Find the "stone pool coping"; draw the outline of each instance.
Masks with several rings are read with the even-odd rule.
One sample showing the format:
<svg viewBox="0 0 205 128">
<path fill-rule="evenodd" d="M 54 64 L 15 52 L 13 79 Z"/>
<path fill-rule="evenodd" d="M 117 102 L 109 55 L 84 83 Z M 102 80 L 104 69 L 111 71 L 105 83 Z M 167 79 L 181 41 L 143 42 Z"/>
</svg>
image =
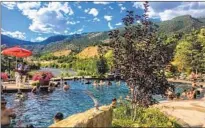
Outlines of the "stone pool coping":
<svg viewBox="0 0 205 128">
<path fill-rule="evenodd" d="M 61 121 L 56 123 L 49 126 L 49 128 L 66 127 L 111 127 L 112 123 L 112 116 L 113 110 L 111 106 L 111 105 L 107 106 L 101 106 L 96 112 L 95 108 L 92 108 L 84 112 L 75 114 L 68 117 Z"/>
</svg>

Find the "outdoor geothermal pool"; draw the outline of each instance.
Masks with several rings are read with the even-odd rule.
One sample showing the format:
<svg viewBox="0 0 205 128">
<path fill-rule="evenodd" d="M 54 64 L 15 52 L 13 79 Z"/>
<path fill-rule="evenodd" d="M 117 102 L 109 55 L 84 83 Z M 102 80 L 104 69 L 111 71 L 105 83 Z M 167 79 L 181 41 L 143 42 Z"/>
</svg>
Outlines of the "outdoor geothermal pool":
<svg viewBox="0 0 205 128">
<path fill-rule="evenodd" d="M 120 98 L 120 97 L 124 98 L 128 93 L 128 89 L 123 81 L 120 84 L 113 81 L 111 86 L 105 86 L 100 88 L 96 88 L 92 85 L 82 84 L 82 82 L 78 81 L 68 81 L 68 83 L 71 87 L 71 89 L 66 92 L 64 92 L 62 88 L 56 88 L 56 90 L 51 93 L 44 93 L 46 94 L 41 93 L 37 95 L 30 93 L 28 93 L 28 97 L 29 98 L 24 101 L 20 102 L 19 101 L 15 101 L 15 94 L 4 94 L 4 96 L 7 101 L 7 106 L 12 108 L 16 111 L 17 117 L 14 122 L 14 126 L 19 127 L 24 127 L 28 124 L 32 124 L 35 127 L 47 127 L 53 123 L 53 119 L 54 115 L 58 112 L 62 112 L 65 118 L 73 114 L 86 111 L 94 106 L 94 104 L 91 98 L 86 94 L 83 91 L 87 90 L 93 93 L 94 97 L 97 99 L 101 106 L 102 105 L 107 105 L 111 103 L 113 98 Z"/>
<path fill-rule="evenodd" d="M 11 93 L 4 94 L 4 96 L 7 101 L 7 107 L 15 108 L 14 109 L 17 115 L 17 118 L 13 121 L 13 125 L 16 127 L 24 127 L 28 124 L 32 124 L 35 127 L 47 127 L 52 124 L 53 124 L 53 119 L 54 115 L 58 112 L 62 112 L 63 113 L 65 118 L 76 113 L 83 112 L 93 107 L 94 105 L 93 101 L 92 100 L 88 95 L 83 92 L 86 90 L 92 92 L 94 96 L 98 101 L 101 105 L 109 105 L 114 97 L 115 98 L 119 99 L 121 97 L 124 99 L 128 93 L 128 89 L 125 83 L 123 82 L 118 82 L 112 81 L 112 86 L 106 86 L 106 85 L 100 88 L 96 88 L 91 83 L 90 85 L 84 84 L 80 81 L 68 81 L 68 83 L 71 87 L 71 89 L 66 92 L 64 92 L 62 88 L 56 88 L 54 92 L 52 93 L 42 93 L 35 95 L 37 94 L 28 93 L 28 98 L 25 100 L 20 102 L 15 100 L 15 94 L 11 94 Z M 177 89 L 177 92 L 180 92 L 184 90 L 180 88 Z M 155 97 L 159 100 L 163 100 L 158 98 L 161 98 L 159 97 Z"/>
</svg>

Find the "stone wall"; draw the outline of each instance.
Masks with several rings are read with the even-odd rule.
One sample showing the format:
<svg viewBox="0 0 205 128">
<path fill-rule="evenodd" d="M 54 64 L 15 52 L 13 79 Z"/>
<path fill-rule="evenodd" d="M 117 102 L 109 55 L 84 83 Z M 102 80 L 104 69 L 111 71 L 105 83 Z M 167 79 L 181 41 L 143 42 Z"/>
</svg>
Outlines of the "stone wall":
<svg viewBox="0 0 205 128">
<path fill-rule="evenodd" d="M 97 112 L 94 108 L 93 108 L 82 113 L 79 113 L 71 116 L 57 123 L 51 125 L 50 128 L 55 127 L 110 127 L 112 123 L 112 108 L 109 106 L 101 106 Z"/>
</svg>

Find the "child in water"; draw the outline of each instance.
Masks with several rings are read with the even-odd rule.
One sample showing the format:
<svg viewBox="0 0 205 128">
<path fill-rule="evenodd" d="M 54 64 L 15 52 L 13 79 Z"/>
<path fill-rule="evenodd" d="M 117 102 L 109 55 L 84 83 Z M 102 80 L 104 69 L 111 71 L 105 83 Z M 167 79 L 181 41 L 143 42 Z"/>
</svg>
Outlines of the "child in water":
<svg viewBox="0 0 205 128">
<path fill-rule="evenodd" d="M 60 112 L 58 112 L 54 117 L 54 123 L 56 123 L 62 120 L 63 120 L 64 117 L 62 113 Z"/>
<path fill-rule="evenodd" d="M 64 82 L 63 90 L 65 91 L 69 90 L 70 86 L 66 83 L 68 82 Z"/>
</svg>

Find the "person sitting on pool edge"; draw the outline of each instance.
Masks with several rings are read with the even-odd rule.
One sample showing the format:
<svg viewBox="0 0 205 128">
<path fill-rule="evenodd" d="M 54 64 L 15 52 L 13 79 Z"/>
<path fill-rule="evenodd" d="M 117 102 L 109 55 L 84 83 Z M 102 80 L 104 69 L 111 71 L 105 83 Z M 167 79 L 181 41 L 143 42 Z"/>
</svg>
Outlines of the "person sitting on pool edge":
<svg viewBox="0 0 205 128">
<path fill-rule="evenodd" d="M 64 117 L 62 113 L 60 112 L 58 112 L 54 117 L 54 123 L 56 123 L 62 120 L 63 120 Z"/>
<path fill-rule="evenodd" d="M 6 103 L 7 105 L 6 99 L 5 101 L 4 97 L 1 97 L 1 126 L 2 128 L 6 127 L 10 127 L 10 125 L 11 119 L 15 119 L 16 118 L 16 114 L 14 113 L 12 109 L 6 108 Z"/>
<path fill-rule="evenodd" d="M 113 99 L 112 100 L 111 107 L 116 108 L 117 103 L 117 99 L 115 98 Z"/>
<path fill-rule="evenodd" d="M 40 91 L 40 85 L 36 84 L 38 85 L 34 86 L 32 90 L 31 91 L 31 92 L 36 94 L 37 93 Z"/>
<path fill-rule="evenodd" d="M 64 82 L 63 90 L 66 91 L 71 87 L 66 83 L 68 82 Z"/>
</svg>

